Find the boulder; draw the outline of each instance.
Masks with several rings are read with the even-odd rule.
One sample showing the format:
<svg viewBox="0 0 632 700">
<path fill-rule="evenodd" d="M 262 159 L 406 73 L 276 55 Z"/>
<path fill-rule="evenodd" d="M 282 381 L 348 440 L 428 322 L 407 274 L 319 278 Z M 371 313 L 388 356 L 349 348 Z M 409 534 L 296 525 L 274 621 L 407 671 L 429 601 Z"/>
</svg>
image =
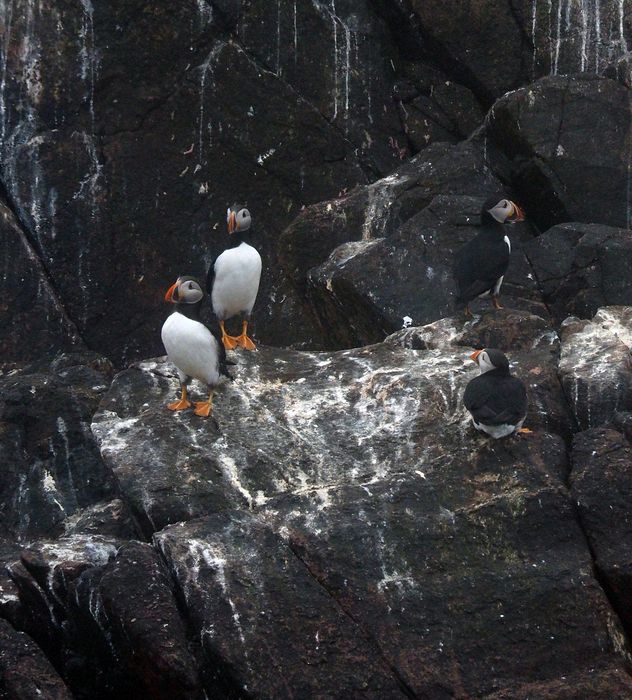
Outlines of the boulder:
<svg viewBox="0 0 632 700">
<path fill-rule="evenodd" d="M 632 471 L 632 448 L 627 436 L 613 427 L 601 427 L 578 433 L 573 441 L 571 483 L 571 493 L 576 501 L 582 524 L 595 559 L 595 565 L 600 579 L 614 606 L 621 618 L 628 634 L 632 631 L 632 555 L 629 544 L 632 533 L 632 522 L 630 518 L 630 505 L 632 501 L 631 477 Z"/>
<path fill-rule="evenodd" d="M 404 338 L 365 348 L 331 353 L 307 353 L 261 347 L 257 353 L 236 353 L 235 382 L 227 383 L 216 396 L 214 419 L 205 421 L 187 411 L 174 415 L 164 405 L 178 390 L 173 370 L 162 359 L 143 362 L 117 376 L 92 423 L 104 459 L 111 468 L 146 535 L 152 534 L 177 584 L 177 592 L 196 637 L 201 640 L 204 668 L 212 670 L 216 691 L 254 696 L 356 694 L 362 690 L 369 697 L 481 697 L 522 688 L 623 688 L 623 635 L 617 618 L 593 573 L 591 556 L 565 484 L 568 470 L 562 415 L 550 407 L 564 402 L 554 371 L 555 339 L 547 325 L 525 313 L 522 346 L 513 356 L 517 376 L 527 375 L 536 399 L 528 416 L 534 434 L 494 442 L 473 431 L 460 401 L 465 384 L 478 372 L 467 357 L 473 348 L 444 342 L 446 328 L 439 328 L 424 350 L 407 349 Z M 468 339 L 500 338 L 499 323 L 475 319 Z M 520 319 L 514 318 L 505 339 L 519 336 Z M 525 334 L 536 333 L 530 350 Z"/>
<path fill-rule="evenodd" d="M 404 223 L 431 203 L 436 196 L 442 194 L 485 198 L 502 187 L 499 182 L 485 167 L 483 153 L 479 146 L 472 143 L 463 143 L 455 146 L 448 144 L 436 144 L 402 165 L 388 176 L 365 187 L 360 187 L 337 199 L 306 208 L 283 233 L 279 242 L 279 257 L 285 273 L 300 293 L 304 293 L 309 270 L 325 262 L 333 250 L 343 243 L 388 237 Z"/>
<path fill-rule="evenodd" d="M 0 619 L 0 692 L 3 697 L 13 700 L 33 700 L 37 698 L 44 700 L 72 700 L 73 696 L 68 688 L 39 648 L 25 633 L 17 631 L 4 619 Z"/>
<path fill-rule="evenodd" d="M 19 541 L 28 541 L 35 537 L 51 537 L 62 534 L 66 526 L 80 518 L 83 511 L 99 504 L 103 507 L 117 495 L 116 484 L 100 456 L 89 428 L 92 415 L 110 383 L 112 368 L 110 363 L 94 353 L 61 354 L 51 361 L 45 360 L 7 374 L 0 379 L 0 460 L 4 466 L 1 478 L 0 501 L 3 513 L 3 534 Z M 129 537 L 135 532 L 122 504 L 118 511 L 120 525 Z"/>
<path fill-rule="evenodd" d="M 422 211 L 409 219 L 391 236 L 381 239 L 344 244 L 333 251 L 327 261 L 309 272 L 309 297 L 332 347 L 350 347 L 381 341 L 387 335 L 407 324 L 420 325 L 434 321 L 454 312 L 457 292 L 453 274 L 455 252 L 477 233 L 481 206 L 485 197 L 438 196 Z M 513 308 L 524 308 L 546 316 L 547 310 L 539 301 L 540 295 L 521 247 L 532 239 L 527 223 L 506 228 L 512 242 L 510 265 L 503 284 L 503 303 Z M 473 309 L 485 308 L 490 305 L 489 300 L 476 300 Z"/>
<path fill-rule="evenodd" d="M 69 588 L 76 604 L 70 612 L 74 633 L 72 641 L 77 652 L 95 642 L 87 640 L 94 635 L 101 638 L 104 657 L 101 662 L 100 675 L 104 677 L 111 697 L 135 696 L 162 699 L 170 698 L 186 700 L 195 700 L 203 697 L 197 662 L 190 650 L 184 621 L 181 617 L 173 593 L 172 582 L 155 550 L 149 545 L 138 542 L 129 542 L 120 547 L 112 559 L 102 567 L 90 571 L 75 580 Z"/>
<path fill-rule="evenodd" d="M 630 355 L 632 344 L 632 307 L 602 307 L 590 321 L 569 317 L 561 326 L 561 352 L 559 366 L 560 379 L 577 424 L 583 430 L 610 423 L 617 411 L 628 411 L 632 409 L 632 369 Z"/>
<path fill-rule="evenodd" d="M 543 230 L 563 221 L 575 221 L 625 227 L 629 226 L 628 167 L 628 148 L 630 125 L 630 107 L 628 90 L 614 80 L 588 75 L 569 75 L 543 78 L 528 86 L 509 93 L 496 102 L 487 117 L 482 134 L 487 141 L 488 155 L 491 167 L 510 179 L 520 194 L 528 216 Z"/>
<path fill-rule="evenodd" d="M 600 306 L 623 305 L 632 305 L 632 238 L 629 231 L 597 224 L 567 223 L 553 227 L 527 244 L 525 248 L 525 253 L 531 265 L 544 301 L 551 312 L 560 321 L 570 315 L 586 318 L 591 318 Z"/>
</svg>

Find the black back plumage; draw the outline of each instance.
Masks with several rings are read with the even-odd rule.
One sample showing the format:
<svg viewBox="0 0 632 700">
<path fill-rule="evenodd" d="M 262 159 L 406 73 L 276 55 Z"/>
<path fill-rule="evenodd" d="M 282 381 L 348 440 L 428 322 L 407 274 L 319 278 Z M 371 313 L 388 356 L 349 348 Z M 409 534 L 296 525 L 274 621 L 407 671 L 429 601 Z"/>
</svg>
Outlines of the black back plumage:
<svg viewBox="0 0 632 700">
<path fill-rule="evenodd" d="M 467 385 L 464 395 L 464 404 L 476 423 L 492 426 L 505 424 L 516 425 L 525 418 L 528 404 L 526 390 L 522 381 L 510 375 L 508 369 L 501 368 L 489 371 L 475 378 Z"/>
<path fill-rule="evenodd" d="M 458 289 L 457 303 L 468 303 L 480 295 L 492 290 L 500 277 L 505 274 L 509 266 L 510 252 L 505 239 L 505 232 L 502 224 L 497 221 L 490 215 L 488 210 L 499 200 L 496 196 L 487 200 L 483 206 L 481 213 L 481 229 L 475 237 L 458 250 L 455 256 L 454 274 Z"/>
</svg>

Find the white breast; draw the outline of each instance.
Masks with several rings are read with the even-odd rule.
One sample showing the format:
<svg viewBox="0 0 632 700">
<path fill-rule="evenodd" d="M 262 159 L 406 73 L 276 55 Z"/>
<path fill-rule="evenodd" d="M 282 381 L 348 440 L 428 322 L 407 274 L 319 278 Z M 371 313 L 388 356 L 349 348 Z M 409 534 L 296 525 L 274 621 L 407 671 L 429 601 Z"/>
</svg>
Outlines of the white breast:
<svg viewBox="0 0 632 700">
<path fill-rule="evenodd" d="M 217 259 L 214 266 L 215 274 L 211 298 L 213 309 L 219 319 L 224 320 L 240 313 L 250 315 L 256 299 L 261 275 L 262 264 L 260 254 L 251 246 L 243 242 L 239 246 L 224 251 Z"/>
<path fill-rule="evenodd" d="M 170 361 L 177 367 L 182 382 L 188 376 L 204 382 L 208 385 L 217 385 L 220 379 L 219 366 L 219 349 L 217 341 L 210 331 L 201 323 L 188 318 L 182 314 L 175 312 L 169 316 L 163 325 L 161 335 L 164 346 Z"/>
<path fill-rule="evenodd" d="M 496 439 L 502 438 L 510 435 L 521 428 L 524 422 L 524 418 L 516 425 L 507 424 L 495 425 L 486 425 L 482 423 L 478 423 L 472 419 L 472 423 L 477 430 L 484 432 Z"/>
<path fill-rule="evenodd" d="M 511 253 L 511 245 L 509 237 L 506 234 L 504 237 L 504 241 L 506 244 L 509 250 L 509 253 Z"/>
</svg>

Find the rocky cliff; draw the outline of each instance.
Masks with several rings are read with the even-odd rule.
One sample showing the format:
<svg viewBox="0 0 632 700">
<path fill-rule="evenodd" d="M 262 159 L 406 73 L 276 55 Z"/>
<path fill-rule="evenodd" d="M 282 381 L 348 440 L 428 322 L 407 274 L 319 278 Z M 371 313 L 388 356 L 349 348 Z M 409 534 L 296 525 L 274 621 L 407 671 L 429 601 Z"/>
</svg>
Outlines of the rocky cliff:
<svg viewBox="0 0 632 700">
<path fill-rule="evenodd" d="M 215 0 L 100 3 L 89 0 L 0 0 L 0 244 L 2 261 L 0 335 L 0 696 L 8 698 L 486 698 L 631 698 L 632 458 L 631 76 L 632 4 L 549 0 L 422 3 L 415 0 Z M 247 200 L 265 265 L 254 321 L 258 353 L 235 353 L 235 381 L 221 387 L 212 420 L 164 410 L 178 387 L 173 368 L 159 355 L 164 291 L 180 273 L 201 275 L 224 243 L 226 205 Z M 528 221 L 511 227 L 512 260 L 503 288 L 504 311 L 476 302 L 472 321 L 455 314 L 451 255 L 477 231 L 481 201 L 502 190 L 526 208 Z M 503 348 L 529 392 L 528 435 L 492 442 L 471 429 L 461 401 L 465 384 L 477 373 L 467 355 L 482 346 Z"/>
</svg>

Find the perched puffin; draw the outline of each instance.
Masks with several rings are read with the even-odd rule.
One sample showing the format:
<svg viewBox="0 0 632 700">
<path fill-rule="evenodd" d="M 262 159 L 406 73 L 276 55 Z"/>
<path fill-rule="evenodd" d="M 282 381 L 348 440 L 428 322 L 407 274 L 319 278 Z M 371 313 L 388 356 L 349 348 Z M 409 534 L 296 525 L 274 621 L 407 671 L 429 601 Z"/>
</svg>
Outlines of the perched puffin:
<svg viewBox="0 0 632 700">
<path fill-rule="evenodd" d="M 457 252 L 454 270 L 454 274 L 458 287 L 457 304 L 465 303 L 465 316 L 471 316 L 469 304 L 473 299 L 491 294 L 492 302 L 495 308 L 502 308 L 498 300 L 501 285 L 509 264 L 511 248 L 510 240 L 503 230 L 503 224 L 524 221 L 524 212 L 513 202 L 504 198 L 499 201 L 494 197 L 486 201 L 481 211 L 482 230 Z"/>
<path fill-rule="evenodd" d="M 187 386 L 190 379 L 194 378 L 206 383 L 209 389 L 209 396 L 207 401 L 195 403 L 195 414 L 207 418 L 212 412 L 212 401 L 215 388 L 219 383 L 222 375 L 234 379 L 228 372 L 225 349 L 216 337 L 199 319 L 200 308 L 205 294 L 196 278 L 181 275 L 166 293 L 165 300 L 175 304 L 175 309 L 163 324 L 161 335 L 169 360 L 176 366 L 181 387 L 181 399 L 167 406 L 170 410 L 177 411 L 189 408 L 192 404 L 187 398 Z"/>
<path fill-rule="evenodd" d="M 474 352 L 469 358 L 479 365 L 481 374 L 469 382 L 464 393 L 464 404 L 472 416 L 472 421 L 475 428 L 486 433 L 494 438 L 501 438 L 517 432 L 530 434 L 531 430 L 522 427 L 527 411 L 527 394 L 523 382 L 510 374 L 507 357 L 500 351 L 495 349 L 482 349 Z"/>
<path fill-rule="evenodd" d="M 208 271 L 206 286 L 214 312 L 218 319 L 222 334 L 221 339 L 226 349 L 234 349 L 238 345 L 249 350 L 255 350 L 256 346 L 247 334 L 248 323 L 257 295 L 262 267 L 261 257 L 256 249 L 247 243 L 251 224 L 251 216 L 246 206 L 235 204 L 227 210 L 228 232 L 232 239 L 232 244 L 219 255 Z M 242 314 L 242 333 L 235 337 L 226 334 L 225 321 L 238 314 Z"/>
</svg>

